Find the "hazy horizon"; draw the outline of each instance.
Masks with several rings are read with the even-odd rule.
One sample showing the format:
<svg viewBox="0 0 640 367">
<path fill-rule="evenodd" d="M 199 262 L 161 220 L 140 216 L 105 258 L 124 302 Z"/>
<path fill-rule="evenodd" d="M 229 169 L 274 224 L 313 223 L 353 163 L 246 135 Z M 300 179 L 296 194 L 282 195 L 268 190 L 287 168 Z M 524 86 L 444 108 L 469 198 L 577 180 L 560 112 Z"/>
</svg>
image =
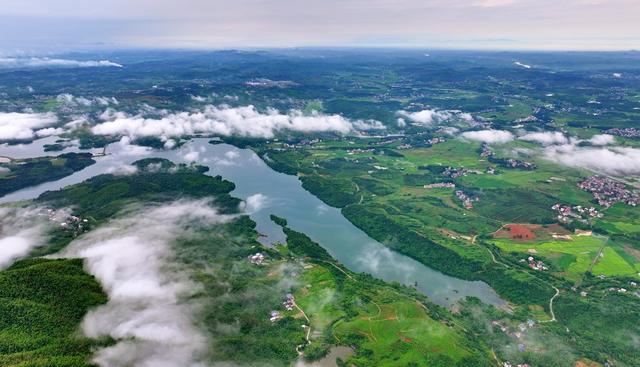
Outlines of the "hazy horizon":
<svg viewBox="0 0 640 367">
<path fill-rule="evenodd" d="M 631 0 L 568 0 L 561 3 L 548 0 L 399 0 L 358 0 L 311 2 L 304 3 L 291 0 L 242 0 L 231 3 L 219 1 L 188 0 L 177 3 L 173 1 L 122 0 L 76 3 L 70 0 L 47 1 L 26 0 L 19 2 L 9 2 L 0 7 L 0 33 L 12 36 L 0 38 L 0 52 L 6 55 L 17 54 L 55 53 L 68 51 L 142 48 L 161 49 L 264 49 L 302 47 L 394 48 L 480 50 L 545 51 L 620 51 L 640 48 L 640 28 L 636 24 L 640 17 L 640 2 Z"/>
</svg>

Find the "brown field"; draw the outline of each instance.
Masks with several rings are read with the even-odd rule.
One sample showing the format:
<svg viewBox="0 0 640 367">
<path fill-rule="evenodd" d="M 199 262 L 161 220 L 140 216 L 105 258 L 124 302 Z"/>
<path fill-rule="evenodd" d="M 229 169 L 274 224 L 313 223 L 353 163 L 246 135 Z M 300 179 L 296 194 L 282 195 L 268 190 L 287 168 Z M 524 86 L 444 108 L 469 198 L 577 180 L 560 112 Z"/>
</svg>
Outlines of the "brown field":
<svg viewBox="0 0 640 367">
<path fill-rule="evenodd" d="M 519 241 L 531 241 L 537 238 L 536 234 L 533 231 L 541 228 L 541 225 L 512 224 L 508 224 L 503 226 L 503 228 L 494 234 L 494 237 L 499 238 L 507 238 Z"/>
<path fill-rule="evenodd" d="M 553 234 L 562 235 L 570 234 L 570 232 L 557 224 L 546 225 L 546 226 L 535 224 L 525 224 L 513 223 L 511 224 L 507 224 L 493 234 L 494 238 L 508 238 L 517 241 L 524 242 L 538 240 L 546 240 L 551 238 Z"/>
</svg>

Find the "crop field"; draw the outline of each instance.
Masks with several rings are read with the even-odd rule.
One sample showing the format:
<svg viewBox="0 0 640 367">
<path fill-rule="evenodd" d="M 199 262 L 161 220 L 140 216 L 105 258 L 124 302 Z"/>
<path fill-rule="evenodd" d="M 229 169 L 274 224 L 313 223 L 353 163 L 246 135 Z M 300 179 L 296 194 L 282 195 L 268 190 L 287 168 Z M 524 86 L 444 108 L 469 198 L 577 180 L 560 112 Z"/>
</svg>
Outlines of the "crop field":
<svg viewBox="0 0 640 367">
<path fill-rule="evenodd" d="M 329 342 L 341 345 L 354 338 L 361 341 L 361 347 L 373 352 L 365 358 L 354 356 L 351 361 L 356 364 L 371 363 L 381 366 L 417 364 L 424 365 L 428 361 L 458 361 L 471 354 L 457 331 L 444 323 L 431 318 L 424 307 L 418 302 L 401 295 L 393 289 L 383 288 L 364 294 L 360 292 L 353 294 L 345 289 L 339 290 L 329 265 L 315 265 L 306 265 L 301 280 L 302 287 L 295 293 L 296 302 L 310 320 L 312 330 L 310 336 L 313 343 L 323 343 L 326 337 Z M 343 307 L 347 299 L 355 301 L 356 307 L 351 307 L 348 316 Z M 357 279 L 348 277 L 342 281 L 354 283 L 346 288 L 360 288 Z M 299 319 L 304 319 L 304 315 L 299 310 L 295 309 L 288 314 Z"/>
<path fill-rule="evenodd" d="M 522 253 L 524 257 L 531 256 L 535 258 L 540 256 L 551 263 L 561 275 L 571 280 L 578 280 L 585 272 L 590 271 L 595 275 L 616 276 L 635 276 L 638 270 L 640 263 L 629 258 L 621 256 L 616 245 L 602 238 L 593 236 L 571 236 L 571 240 L 559 240 L 524 243 L 508 239 L 494 239 L 492 242 L 505 252 L 511 252 Z"/>
</svg>

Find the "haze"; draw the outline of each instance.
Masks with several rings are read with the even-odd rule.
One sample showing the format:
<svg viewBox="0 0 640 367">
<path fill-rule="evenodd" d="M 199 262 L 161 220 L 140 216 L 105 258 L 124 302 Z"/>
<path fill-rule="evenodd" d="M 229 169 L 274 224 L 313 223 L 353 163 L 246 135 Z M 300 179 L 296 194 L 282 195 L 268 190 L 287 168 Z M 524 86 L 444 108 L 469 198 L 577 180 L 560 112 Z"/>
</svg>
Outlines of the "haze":
<svg viewBox="0 0 640 367">
<path fill-rule="evenodd" d="M 640 44 L 640 27 L 636 24 L 640 16 L 640 2 L 636 0 L 408 0 L 326 0 L 322 1 L 266 0 L 211 1 L 203 0 L 171 1 L 167 0 L 55 1 L 34 0 L 12 1 L 2 0 L 0 8 L 0 50 L 3 54 L 50 52 L 86 49 L 147 47 L 152 48 L 246 48 L 325 46 L 464 48 L 469 49 L 621 50 L 638 48 Z"/>
</svg>

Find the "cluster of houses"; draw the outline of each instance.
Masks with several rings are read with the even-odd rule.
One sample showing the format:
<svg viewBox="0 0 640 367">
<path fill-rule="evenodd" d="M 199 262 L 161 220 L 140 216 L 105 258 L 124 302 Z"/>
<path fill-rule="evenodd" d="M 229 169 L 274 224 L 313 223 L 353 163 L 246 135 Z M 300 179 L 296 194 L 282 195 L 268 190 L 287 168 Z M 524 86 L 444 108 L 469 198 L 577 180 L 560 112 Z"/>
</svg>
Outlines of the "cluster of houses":
<svg viewBox="0 0 640 367">
<path fill-rule="evenodd" d="M 291 311 L 294 309 L 295 305 L 295 299 L 293 295 L 294 294 L 288 293 L 285 297 L 284 302 L 283 300 L 282 304 L 286 311 Z M 277 321 L 281 319 L 282 317 L 281 313 L 276 310 L 272 310 L 269 315 L 269 319 L 272 323 Z"/>
<path fill-rule="evenodd" d="M 428 140 L 427 141 L 428 144 L 433 145 L 441 143 L 443 143 L 447 140 L 445 138 L 441 137 L 436 137 Z"/>
<path fill-rule="evenodd" d="M 590 192 L 599 205 L 606 207 L 609 207 L 618 202 L 622 202 L 632 206 L 636 206 L 640 204 L 640 196 L 637 192 L 627 189 L 624 184 L 621 183 L 609 178 L 598 176 L 590 176 L 578 184 L 580 189 Z"/>
<path fill-rule="evenodd" d="M 53 209 L 47 209 L 42 212 L 38 213 L 39 216 L 46 216 L 49 221 L 59 224 L 58 225 L 60 229 L 70 232 L 77 236 L 87 230 L 88 224 L 88 219 L 84 219 L 67 213 L 62 211 L 57 211 Z"/>
<path fill-rule="evenodd" d="M 515 339 L 520 340 L 528 329 L 534 328 L 536 326 L 536 322 L 530 319 L 525 323 L 520 323 L 517 328 L 517 330 L 513 331 L 507 326 L 503 322 L 495 320 L 491 322 L 492 326 L 499 328 L 502 332 L 510 336 Z M 518 364 L 514 365 L 507 361 L 503 362 L 503 367 L 529 367 L 529 364 Z M 523 343 L 518 343 L 518 351 L 523 352 L 527 350 L 526 345 Z"/>
<path fill-rule="evenodd" d="M 259 78 L 245 82 L 246 86 L 254 87 L 271 88 L 275 87 L 280 88 L 284 88 L 288 87 L 297 86 L 297 83 L 289 80 L 272 80 L 265 78 Z"/>
<path fill-rule="evenodd" d="M 511 168 L 518 168 L 526 170 L 533 170 L 537 168 L 535 164 L 533 163 L 520 160 L 511 158 L 505 160 L 501 163 L 506 167 Z"/>
<path fill-rule="evenodd" d="M 423 186 L 425 189 L 442 188 L 455 188 L 455 184 L 453 183 L 434 183 L 430 184 L 427 184 Z"/>
<path fill-rule="evenodd" d="M 521 259 L 520 262 L 523 263 L 527 263 L 527 264 L 531 269 L 539 271 L 546 271 L 549 269 L 548 268 L 544 262 L 540 260 L 536 260 L 533 256 L 530 256 L 526 259 Z"/>
<path fill-rule="evenodd" d="M 365 148 L 367 149 L 359 148 L 355 148 L 353 149 L 349 149 L 347 152 L 348 155 L 360 154 L 365 153 L 370 153 L 374 152 L 374 148 Z"/>
<path fill-rule="evenodd" d="M 564 205 L 559 203 L 555 203 L 551 208 L 553 210 L 558 212 L 557 220 L 561 223 L 571 223 L 574 219 L 586 224 L 588 223 L 590 218 L 602 218 L 603 215 L 596 208 L 592 207 L 584 207 L 579 205 L 575 206 Z"/>
<path fill-rule="evenodd" d="M 487 143 L 483 143 L 482 146 L 480 156 L 482 158 L 487 158 L 493 155 L 493 152 L 490 147 Z"/>
<path fill-rule="evenodd" d="M 453 179 L 460 178 L 458 177 L 466 176 L 471 171 L 465 168 L 457 168 L 447 167 L 443 173 L 441 174 L 445 177 L 449 177 Z"/>
<path fill-rule="evenodd" d="M 636 128 L 614 128 L 607 130 L 606 133 L 623 137 L 632 138 L 640 138 L 640 130 Z"/>
<path fill-rule="evenodd" d="M 265 259 L 265 255 L 259 252 L 258 253 L 251 255 L 248 256 L 248 261 L 252 264 L 257 265 L 261 265 L 264 263 Z"/>
<path fill-rule="evenodd" d="M 458 199 L 462 201 L 463 205 L 466 209 L 472 209 L 473 207 L 473 202 L 475 201 L 479 201 L 479 198 L 475 197 L 476 198 L 472 198 L 467 195 L 461 190 L 455 190 L 455 195 Z"/>
<path fill-rule="evenodd" d="M 626 293 L 627 291 L 627 289 L 625 288 L 619 287 L 621 288 L 615 287 L 611 287 L 607 290 L 611 292 Z"/>
<path fill-rule="evenodd" d="M 532 115 L 529 115 L 529 116 L 515 120 L 514 123 L 518 123 L 517 124 L 521 123 L 525 123 L 534 122 L 539 120 L 536 116 Z M 538 109 L 539 111 L 539 108 Z"/>
</svg>

